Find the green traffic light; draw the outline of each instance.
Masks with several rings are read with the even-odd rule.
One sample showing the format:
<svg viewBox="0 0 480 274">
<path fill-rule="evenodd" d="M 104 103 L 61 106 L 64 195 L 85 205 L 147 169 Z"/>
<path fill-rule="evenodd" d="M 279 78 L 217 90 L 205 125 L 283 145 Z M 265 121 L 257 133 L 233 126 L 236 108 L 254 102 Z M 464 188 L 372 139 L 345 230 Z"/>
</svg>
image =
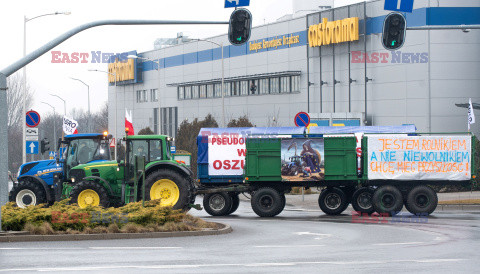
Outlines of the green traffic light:
<svg viewBox="0 0 480 274">
<path fill-rule="evenodd" d="M 242 37 L 238 37 L 237 40 L 237 41 L 241 41 L 242 39 Z"/>
<path fill-rule="evenodd" d="M 396 40 L 393 40 L 392 42 L 392 46 L 394 46 L 396 42 Z"/>
</svg>

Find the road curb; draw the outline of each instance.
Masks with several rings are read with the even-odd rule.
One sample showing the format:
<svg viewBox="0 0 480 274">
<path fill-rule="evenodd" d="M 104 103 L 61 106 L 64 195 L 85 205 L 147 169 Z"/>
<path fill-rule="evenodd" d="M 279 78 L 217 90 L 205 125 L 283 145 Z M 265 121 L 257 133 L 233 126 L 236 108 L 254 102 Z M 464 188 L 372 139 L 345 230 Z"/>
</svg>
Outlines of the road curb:
<svg viewBox="0 0 480 274">
<path fill-rule="evenodd" d="M 221 223 L 215 223 L 222 228 L 212 230 L 192 231 L 161 232 L 137 233 L 94 234 L 77 234 L 45 235 L 16 235 L 12 233 L 0 236 L 0 242 L 21 242 L 44 241 L 70 241 L 93 240 L 105 240 L 128 239 L 157 238 L 181 237 L 198 236 L 207 236 L 227 234 L 233 231 L 230 225 Z"/>
</svg>

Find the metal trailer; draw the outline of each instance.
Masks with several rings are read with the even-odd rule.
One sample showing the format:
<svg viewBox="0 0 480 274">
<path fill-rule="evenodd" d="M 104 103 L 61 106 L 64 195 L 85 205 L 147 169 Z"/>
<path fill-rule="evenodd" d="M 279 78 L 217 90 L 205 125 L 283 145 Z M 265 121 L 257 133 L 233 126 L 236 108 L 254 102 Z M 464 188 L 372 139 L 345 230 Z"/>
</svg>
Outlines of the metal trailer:
<svg viewBox="0 0 480 274">
<path fill-rule="evenodd" d="M 326 214 L 335 215 L 342 213 L 351 202 L 354 209 L 363 213 L 371 213 L 375 212 L 394 214 L 402 209 L 404 204 L 407 210 L 416 214 L 430 214 L 435 210 L 438 200 L 435 192 L 427 185 L 440 184 L 465 184 L 470 182 L 475 175 L 474 164 L 475 138 L 467 134 L 416 134 L 414 125 L 393 127 L 323 127 L 301 128 L 269 128 L 211 129 L 202 129 L 198 137 L 198 180 L 197 193 L 205 193 L 203 204 L 208 213 L 215 216 L 228 215 L 235 211 L 238 206 L 238 193 L 251 193 L 252 208 L 259 216 L 271 217 L 280 213 L 285 205 L 285 194 L 293 187 L 324 187 L 319 197 L 319 206 Z M 451 174 L 430 177 L 426 174 L 417 174 L 413 176 L 393 176 L 376 177 L 369 171 L 368 146 L 369 138 L 373 140 L 380 136 L 387 136 L 400 138 L 420 139 L 430 135 L 434 138 L 451 138 L 455 136 L 464 140 L 468 139 L 468 147 L 463 152 L 468 154 L 467 164 L 468 174 L 463 175 Z M 234 160 L 227 161 L 229 153 L 240 149 L 234 145 L 215 148 L 219 138 L 224 143 L 233 142 L 231 136 L 241 136 L 245 138 L 244 171 L 228 172 L 211 171 L 224 163 L 231 167 Z M 303 145 L 301 153 L 296 150 Z M 378 157 L 387 157 L 379 154 Z"/>
</svg>

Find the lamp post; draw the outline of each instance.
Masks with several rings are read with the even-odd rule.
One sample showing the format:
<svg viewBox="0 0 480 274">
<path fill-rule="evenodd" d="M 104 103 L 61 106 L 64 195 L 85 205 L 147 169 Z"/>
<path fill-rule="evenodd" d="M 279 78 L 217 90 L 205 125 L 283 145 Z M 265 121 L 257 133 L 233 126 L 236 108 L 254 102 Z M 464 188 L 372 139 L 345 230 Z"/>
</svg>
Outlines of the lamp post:
<svg viewBox="0 0 480 274">
<path fill-rule="evenodd" d="M 64 116 L 66 116 L 66 101 L 62 98 L 59 96 L 54 94 L 50 94 L 50 95 L 58 98 L 63 101 L 64 105 Z M 62 140 L 64 140 L 64 132 L 62 127 Z M 63 119 L 62 120 L 63 122 Z"/>
<path fill-rule="evenodd" d="M 56 124 L 55 119 L 56 121 L 55 117 L 56 119 L 55 108 L 53 106 L 48 103 L 42 101 L 41 103 L 45 104 L 49 106 L 53 109 L 54 119 L 53 118 L 54 128 L 54 147 L 57 148 L 57 144 L 56 131 Z M 43 155 L 42 156 L 43 158 Z"/>
<path fill-rule="evenodd" d="M 27 95 L 26 82 L 26 64 L 23 68 L 23 95 L 24 93 L 23 102 L 22 114 L 23 120 L 23 146 L 22 163 L 25 164 L 26 162 L 26 99 Z M 46 16 L 53 15 L 69 15 L 72 13 L 70 12 L 54 12 L 56 13 L 51 13 L 39 15 L 31 18 L 26 18 L 28 17 L 24 16 L 24 27 L 23 56 L 25 59 L 26 53 L 26 23 L 35 19 Z"/>
<path fill-rule="evenodd" d="M 70 79 L 78 81 L 85 85 L 87 87 L 88 97 L 88 127 L 87 125 L 88 130 L 91 134 L 92 131 L 91 126 L 91 119 L 90 104 L 90 100 L 89 85 L 82 81 L 82 80 L 75 78 L 70 77 Z"/>
<path fill-rule="evenodd" d="M 225 127 L 225 112 L 224 93 L 224 52 L 223 43 L 218 43 L 213 41 L 201 39 L 190 39 L 193 41 L 202 41 L 211 43 L 216 45 L 220 47 L 221 49 L 221 64 L 222 70 L 221 85 L 222 105 L 222 127 Z"/>
<path fill-rule="evenodd" d="M 114 132 L 115 143 L 114 156 L 116 160 L 117 158 L 117 107 L 118 109 L 117 100 L 117 94 L 116 90 L 117 86 L 117 78 L 116 73 L 113 73 L 106 71 L 94 69 L 90 69 L 89 71 L 101 72 L 104 73 L 114 76 L 114 81 L 115 79 L 114 86 L 115 86 L 114 90 L 115 98 L 114 97 L 115 105 L 115 111 L 114 124 L 114 128 L 115 134 Z"/>
</svg>

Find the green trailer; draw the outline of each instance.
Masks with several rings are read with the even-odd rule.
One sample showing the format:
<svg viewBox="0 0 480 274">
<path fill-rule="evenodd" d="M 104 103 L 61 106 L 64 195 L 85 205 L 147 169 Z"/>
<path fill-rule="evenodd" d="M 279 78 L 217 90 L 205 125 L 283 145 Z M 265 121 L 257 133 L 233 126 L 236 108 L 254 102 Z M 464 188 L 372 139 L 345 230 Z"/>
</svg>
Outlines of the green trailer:
<svg viewBox="0 0 480 274">
<path fill-rule="evenodd" d="M 258 138 L 246 138 L 245 182 L 249 184 L 252 195 L 251 205 L 256 214 L 263 217 L 271 217 L 280 213 L 285 205 L 285 194 L 293 187 L 323 187 L 318 202 L 320 207 L 327 215 L 340 215 L 351 203 L 354 209 L 362 213 L 382 213 L 395 214 L 405 208 L 413 214 L 431 214 L 437 206 L 438 198 L 431 185 L 470 184 L 475 177 L 475 137 L 469 133 L 457 134 L 431 134 L 348 134 L 324 135 L 317 137 L 306 135 L 298 137 Z"/>
</svg>

